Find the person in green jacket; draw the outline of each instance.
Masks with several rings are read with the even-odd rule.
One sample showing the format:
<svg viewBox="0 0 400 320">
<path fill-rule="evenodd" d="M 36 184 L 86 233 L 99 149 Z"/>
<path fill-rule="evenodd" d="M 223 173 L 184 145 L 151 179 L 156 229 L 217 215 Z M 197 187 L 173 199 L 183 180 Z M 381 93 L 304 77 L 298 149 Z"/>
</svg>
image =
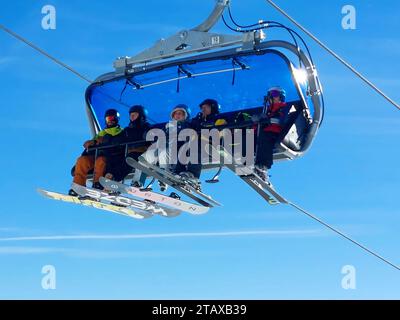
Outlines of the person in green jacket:
<svg viewBox="0 0 400 320">
<path fill-rule="evenodd" d="M 86 187 L 86 181 L 88 174 L 91 170 L 94 170 L 93 183 L 93 188 L 102 189 L 102 187 L 99 182 L 100 177 L 104 176 L 106 169 L 106 154 L 100 153 L 96 159 L 95 157 L 95 153 L 86 151 L 88 148 L 102 144 L 111 144 L 114 139 L 120 135 L 123 131 L 119 124 L 120 117 L 118 111 L 114 109 L 108 109 L 105 114 L 105 118 L 106 128 L 101 131 L 92 139 L 85 142 L 84 145 L 85 150 L 76 162 L 73 182 Z M 77 194 L 74 190 L 70 189 L 68 195 L 77 196 Z"/>
</svg>

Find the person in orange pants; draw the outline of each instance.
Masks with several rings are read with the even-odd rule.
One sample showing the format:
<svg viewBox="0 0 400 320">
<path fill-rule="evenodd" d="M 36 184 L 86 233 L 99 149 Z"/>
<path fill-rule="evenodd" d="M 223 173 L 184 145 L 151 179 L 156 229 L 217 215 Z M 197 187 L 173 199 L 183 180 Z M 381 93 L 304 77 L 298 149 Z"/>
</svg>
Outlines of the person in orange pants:
<svg viewBox="0 0 400 320">
<path fill-rule="evenodd" d="M 85 151 L 90 147 L 102 144 L 109 144 L 121 134 L 123 130 L 119 125 L 119 114 L 117 110 L 113 109 L 108 109 L 105 114 L 105 118 L 106 128 L 98 133 L 94 138 L 85 142 L 83 146 L 86 149 L 82 155 L 78 158 L 76 163 L 73 182 L 86 187 L 86 181 L 88 174 L 91 170 L 94 170 L 93 184 L 93 188 L 102 189 L 99 180 L 106 172 L 106 165 L 107 159 L 106 155 L 100 154 L 96 159 L 94 153 L 90 153 Z M 68 194 L 72 196 L 79 196 L 74 190 L 70 189 Z"/>
<path fill-rule="evenodd" d="M 76 164 L 75 168 L 75 172 L 73 182 L 80 185 L 85 186 L 88 173 L 94 169 L 93 185 L 96 187 L 96 185 L 99 181 L 100 177 L 104 176 L 106 168 L 106 156 L 100 156 L 96 158 L 92 155 L 83 155 L 78 158 Z"/>
</svg>

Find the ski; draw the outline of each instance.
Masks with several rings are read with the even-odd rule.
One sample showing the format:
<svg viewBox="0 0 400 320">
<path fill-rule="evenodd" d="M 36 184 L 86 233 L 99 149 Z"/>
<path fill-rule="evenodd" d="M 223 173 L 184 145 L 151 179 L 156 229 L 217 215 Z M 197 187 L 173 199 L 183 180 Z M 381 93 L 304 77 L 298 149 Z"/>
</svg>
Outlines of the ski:
<svg viewBox="0 0 400 320">
<path fill-rule="evenodd" d="M 209 211 L 209 207 L 202 206 L 194 204 L 170 197 L 162 194 L 149 191 L 143 191 L 139 188 L 128 186 L 124 184 L 101 177 L 100 182 L 103 187 L 108 190 L 120 193 L 128 194 L 136 197 L 152 201 L 159 203 L 196 215 L 204 214 Z"/>
<path fill-rule="evenodd" d="M 207 207 L 212 207 L 214 206 L 210 203 L 198 197 L 182 187 L 181 185 L 177 185 L 175 181 L 172 181 L 159 174 L 158 172 L 147 167 L 136 161 L 135 159 L 129 157 L 125 160 L 130 166 L 145 173 L 145 174 L 169 185 L 180 192 L 186 195 L 200 204 Z"/>
<path fill-rule="evenodd" d="M 253 170 L 247 167 L 243 167 L 239 169 L 244 173 L 246 174 L 241 177 L 245 180 L 248 180 L 253 184 L 259 187 L 260 188 L 265 190 L 276 199 L 279 203 L 286 204 L 289 202 L 284 198 L 277 192 L 276 191 L 271 182 L 267 182 L 262 179 L 256 174 L 253 171 Z"/>
<path fill-rule="evenodd" d="M 109 203 L 115 206 L 118 206 L 132 208 L 141 212 L 152 215 L 157 214 L 166 217 L 175 217 L 181 214 L 181 210 L 172 209 L 155 204 L 148 201 L 141 201 L 125 197 L 118 195 L 111 194 L 105 191 L 90 188 L 79 185 L 72 183 L 72 189 L 82 197 L 87 198 L 93 199 L 96 201 Z"/>
<path fill-rule="evenodd" d="M 203 198 L 208 202 L 216 206 L 221 206 L 221 204 L 215 200 L 210 196 L 200 191 L 196 188 L 192 182 L 187 179 L 183 178 L 185 177 L 178 178 L 173 174 L 155 165 L 148 163 L 142 156 L 140 157 L 139 158 L 139 163 L 145 166 L 148 166 L 151 170 L 155 171 L 160 175 L 171 181 L 176 185 L 178 185 L 182 188 L 187 189 L 192 193 L 193 193 Z"/>
<path fill-rule="evenodd" d="M 41 189 L 37 189 L 38 193 L 47 198 L 81 205 L 98 209 L 114 213 L 132 218 L 139 219 L 146 219 L 152 217 L 152 215 L 139 213 L 130 208 L 125 207 L 121 207 L 90 200 L 88 199 L 83 200 L 76 197 L 60 193 L 45 190 Z"/>
<path fill-rule="evenodd" d="M 265 192 L 261 185 L 256 182 L 249 177 L 245 176 L 240 176 L 241 179 L 247 184 L 255 191 L 265 200 L 267 201 L 269 205 L 277 205 L 281 203 L 275 199 Z"/>
<path fill-rule="evenodd" d="M 285 199 L 277 193 L 272 185 L 272 183 L 263 181 L 259 176 L 255 174 L 251 168 L 244 166 L 235 164 L 231 155 L 221 146 L 219 146 L 218 152 L 223 156 L 224 160 L 224 166 L 225 166 L 237 175 L 271 205 L 276 205 L 281 203 L 286 204 L 289 202 Z"/>
</svg>

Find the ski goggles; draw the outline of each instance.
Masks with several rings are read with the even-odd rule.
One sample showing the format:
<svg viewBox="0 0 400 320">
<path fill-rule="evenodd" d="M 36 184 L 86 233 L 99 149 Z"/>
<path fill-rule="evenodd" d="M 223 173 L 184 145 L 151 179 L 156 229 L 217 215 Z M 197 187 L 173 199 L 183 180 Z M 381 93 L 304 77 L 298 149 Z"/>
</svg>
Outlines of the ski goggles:
<svg viewBox="0 0 400 320">
<path fill-rule="evenodd" d="M 277 90 L 273 90 L 269 92 L 269 95 L 274 98 L 275 97 L 279 97 L 281 96 L 281 92 Z"/>
<path fill-rule="evenodd" d="M 118 117 L 116 116 L 107 116 L 105 119 L 105 120 L 107 123 L 112 122 L 116 122 L 118 121 Z"/>
</svg>

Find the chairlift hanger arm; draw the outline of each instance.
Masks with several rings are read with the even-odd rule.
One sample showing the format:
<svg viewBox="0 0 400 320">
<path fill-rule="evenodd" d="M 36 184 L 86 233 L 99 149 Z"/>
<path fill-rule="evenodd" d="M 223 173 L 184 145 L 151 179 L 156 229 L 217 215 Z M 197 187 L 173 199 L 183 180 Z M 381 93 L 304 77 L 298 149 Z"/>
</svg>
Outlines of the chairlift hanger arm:
<svg viewBox="0 0 400 320">
<path fill-rule="evenodd" d="M 217 2 L 213 10 L 207 19 L 199 25 L 191 30 L 194 31 L 207 32 L 212 29 L 213 26 L 218 22 L 222 15 L 224 11 L 230 4 L 230 0 L 217 0 Z"/>
<path fill-rule="evenodd" d="M 217 0 L 216 5 L 207 19 L 198 26 L 190 30 L 183 30 L 172 36 L 166 39 L 162 39 L 158 41 L 151 47 L 132 57 L 122 57 L 117 59 L 114 63 L 117 75 L 129 74 L 133 72 L 135 67 L 157 61 L 174 58 L 178 56 L 187 55 L 226 47 L 241 46 L 245 49 L 253 47 L 261 41 L 263 37 L 259 31 L 250 32 L 239 35 L 231 35 L 212 33 L 207 32 L 219 21 L 225 9 L 229 4 L 231 0 Z"/>
</svg>

